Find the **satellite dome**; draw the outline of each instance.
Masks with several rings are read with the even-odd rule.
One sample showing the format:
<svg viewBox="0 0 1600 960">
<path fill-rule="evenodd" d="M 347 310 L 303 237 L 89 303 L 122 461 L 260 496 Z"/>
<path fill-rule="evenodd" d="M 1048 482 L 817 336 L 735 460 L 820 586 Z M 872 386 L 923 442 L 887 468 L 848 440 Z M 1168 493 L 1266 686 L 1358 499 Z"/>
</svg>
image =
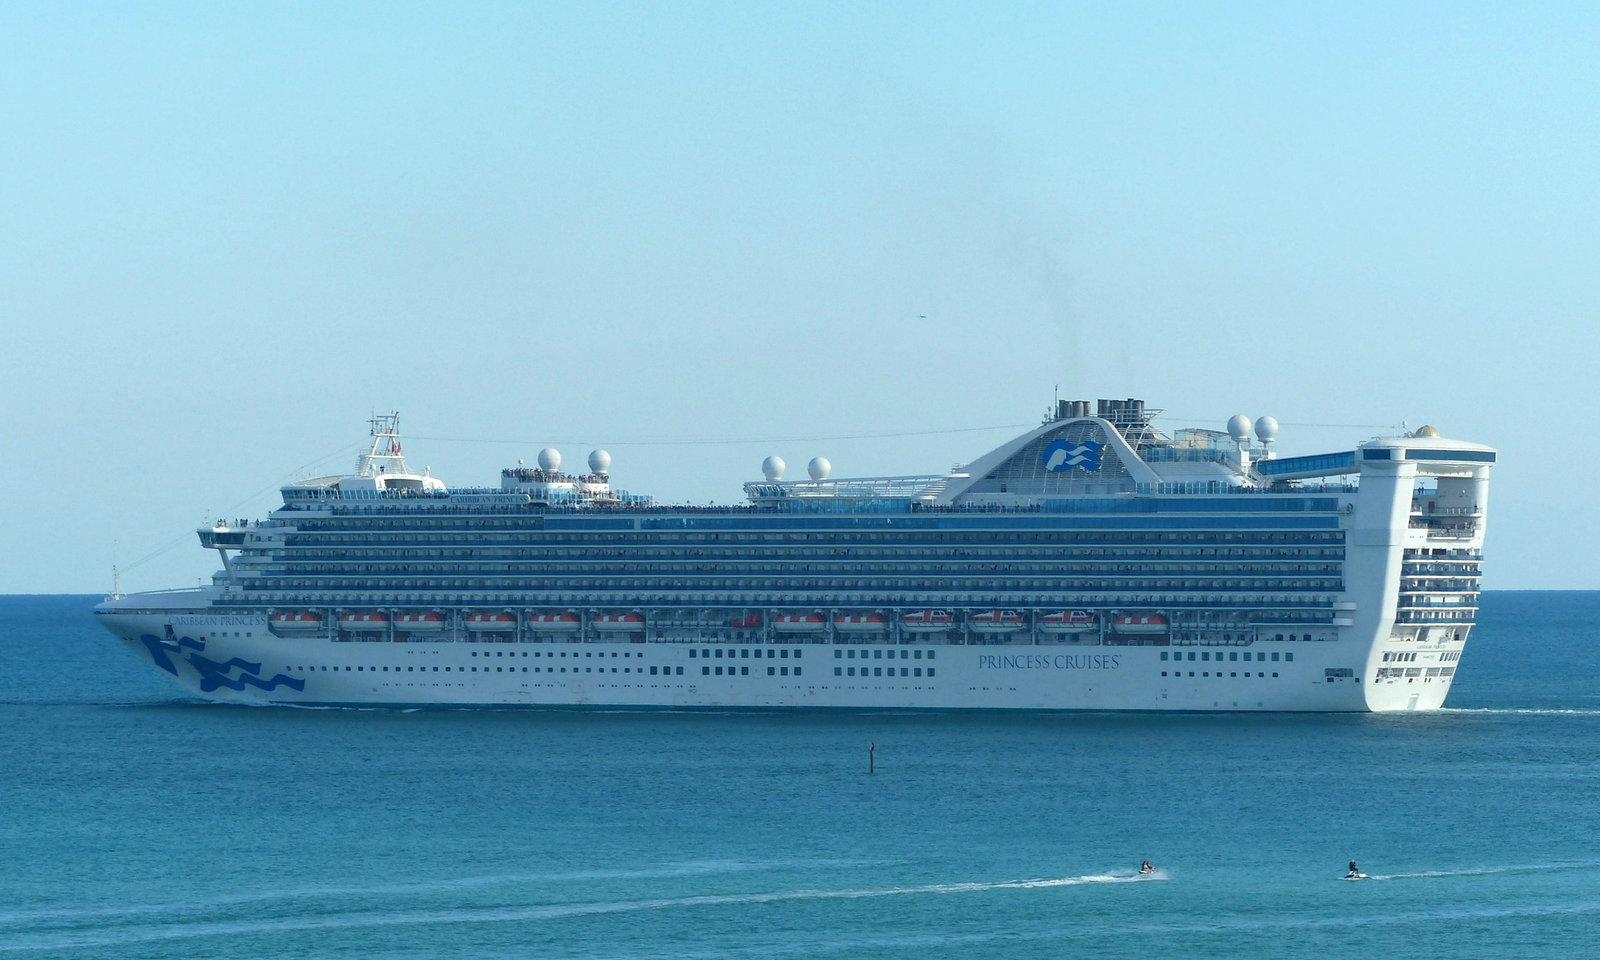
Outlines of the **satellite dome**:
<svg viewBox="0 0 1600 960">
<path fill-rule="evenodd" d="M 782 478 L 786 465 L 781 457 L 774 455 L 766 458 L 762 464 L 762 473 L 768 481 L 777 481 Z"/>
<path fill-rule="evenodd" d="M 812 459 L 808 465 L 808 473 L 812 480 L 822 480 L 827 478 L 831 471 L 831 464 L 826 458 L 819 456 Z"/>
<path fill-rule="evenodd" d="M 1264 443 L 1270 443 L 1276 438 L 1279 427 L 1278 422 L 1272 416 L 1262 416 L 1255 421 L 1254 430 L 1257 438 Z"/>
<path fill-rule="evenodd" d="M 1247 440 L 1251 429 L 1251 420 L 1243 414 L 1236 414 L 1227 421 L 1227 431 L 1236 442 L 1243 442 Z"/>
<path fill-rule="evenodd" d="M 541 469 L 547 472 L 554 472 L 558 470 L 562 460 L 560 452 L 551 446 L 539 451 L 538 462 Z"/>
<path fill-rule="evenodd" d="M 589 454 L 587 463 L 592 473 L 602 475 L 608 474 L 611 463 L 611 457 L 608 452 L 603 449 L 596 449 Z"/>
<path fill-rule="evenodd" d="M 1417 430 L 1413 436 L 1420 437 L 1438 438 L 1440 435 L 1436 428 L 1431 425 L 1424 425 Z"/>
</svg>

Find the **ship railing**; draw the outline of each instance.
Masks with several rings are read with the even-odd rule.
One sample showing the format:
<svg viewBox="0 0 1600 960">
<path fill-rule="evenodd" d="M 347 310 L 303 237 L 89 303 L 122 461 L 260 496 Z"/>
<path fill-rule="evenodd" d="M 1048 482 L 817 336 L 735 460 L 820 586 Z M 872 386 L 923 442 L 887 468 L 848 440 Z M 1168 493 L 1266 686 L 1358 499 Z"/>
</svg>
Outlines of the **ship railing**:
<svg viewBox="0 0 1600 960">
<path fill-rule="evenodd" d="M 403 600 L 392 594 L 279 593 L 254 591 L 244 594 L 230 593 L 221 600 L 246 606 L 288 605 L 330 607 L 450 606 L 517 606 L 566 609 L 576 606 L 647 608 L 674 610 L 686 608 L 733 610 L 781 607 L 836 609 L 844 606 L 894 610 L 936 607 L 1046 609 L 1065 607 L 1101 610 L 1117 608 L 1158 608 L 1178 610 L 1236 610 L 1242 605 L 1275 615 L 1294 610 L 1338 610 L 1342 601 L 1317 596 L 1259 595 L 1210 600 L 1162 595 L 1052 593 L 984 594 L 854 595 L 844 604 L 835 592 L 775 597 L 770 594 L 731 595 L 726 599 L 695 595 L 680 597 L 658 595 L 642 598 L 633 592 L 540 594 L 489 596 L 446 592 L 429 595 L 418 594 Z M 193 590 L 175 589 L 160 593 L 185 593 Z"/>
<path fill-rule="evenodd" d="M 1413 518 L 1408 525 L 1410 529 L 1427 531 L 1429 539 L 1471 540 L 1477 536 L 1478 528 L 1476 524 L 1443 524 L 1431 523 L 1424 519 Z"/>
<path fill-rule="evenodd" d="M 1213 446 L 1192 446 L 1149 446 L 1139 451 L 1140 458 L 1146 462 L 1179 462 L 1190 463 L 1197 462 L 1226 463 L 1231 458 L 1237 458 L 1237 452 Z M 1253 456 L 1260 457 L 1263 448 L 1252 449 Z"/>
<path fill-rule="evenodd" d="M 152 596 L 196 593 L 196 587 L 179 587 L 177 588 L 164 588 L 152 590 L 143 590 L 131 593 L 122 593 L 115 596 L 121 599 L 128 599 L 141 596 Z M 201 588 L 207 592 L 209 592 L 209 588 Z"/>
<path fill-rule="evenodd" d="M 1134 493 L 1142 495 L 1315 495 L 1359 492 L 1359 485 L 1350 483 L 1288 484 L 1281 483 L 1268 486 L 1257 486 L 1243 485 L 1222 480 L 1204 480 L 1200 481 L 1176 481 L 1134 484 Z"/>
<path fill-rule="evenodd" d="M 818 498 L 867 499 L 890 498 L 933 498 L 943 491 L 951 480 L 965 478 L 965 473 L 942 475 L 906 476 L 892 477 L 751 482 L 744 484 L 745 495 L 752 501 L 766 501 L 789 498 Z"/>
</svg>

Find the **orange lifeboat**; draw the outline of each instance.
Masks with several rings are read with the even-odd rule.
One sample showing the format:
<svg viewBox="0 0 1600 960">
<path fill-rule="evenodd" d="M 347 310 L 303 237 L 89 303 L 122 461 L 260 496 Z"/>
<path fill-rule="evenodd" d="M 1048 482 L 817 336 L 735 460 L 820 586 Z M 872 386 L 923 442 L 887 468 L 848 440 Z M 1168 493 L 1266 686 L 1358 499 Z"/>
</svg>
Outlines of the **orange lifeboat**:
<svg viewBox="0 0 1600 960">
<path fill-rule="evenodd" d="M 881 632 L 887 629 L 888 621 L 886 617 L 877 613 L 842 615 L 834 618 L 835 629 L 844 633 L 874 633 Z"/>
<path fill-rule="evenodd" d="M 1045 614 L 1039 618 L 1039 630 L 1046 633 L 1077 633 L 1092 630 L 1096 623 L 1094 615 L 1084 610 L 1073 610 L 1071 611 L 1057 611 Z"/>
<path fill-rule="evenodd" d="M 308 633 L 320 630 L 323 625 L 323 617 L 319 614 L 307 611 L 293 611 L 272 614 L 269 620 L 269 629 L 274 633 L 279 635 Z"/>
<path fill-rule="evenodd" d="M 516 630 L 516 620 L 515 615 L 507 611 L 483 611 L 469 614 L 465 619 L 466 628 L 470 631 L 477 632 L 507 632 Z"/>
<path fill-rule="evenodd" d="M 595 617 L 592 623 L 596 630 L 614 632 L 635 632 L 644 630 L 645 623 L 643 615 L 637 612 L 621 614 L 602 614 Z"/>
<path fill-rule="evenodd" d="M 818 632 L 825 629 L 826 622 L 821 614 L 785 614 L 774 617 L 773 622 L 774 629 L 781 632 Z"/>
<path fill-rule="evenodd" d="M 984 633 L 1002 633 L 1020 631 L 1024 626 L 1023 616 L 1017 610 L 991 610 L 968 614 L 968 623 L 975 632 Z"/>
<path fill-rule="evenodd" d="M 948 611 L 940 609 L 932 609 L 908 612 L 902 615 L 900 621 L 902 628 L 911 632 L 932 632 L 949 630 L 953 623 L 953 618 Z"/>
<path fill-rule="evenodd" d="M 527 619 L 528 628 L 532 631 L 539 632 L 565 632 L 576 631 L 581 625 L 580 619 L 575 613 L 566 612 L 530 615 Z"/>
<path fill-rule="evenodd" d="M 1162 634 L 1168 632 L 1169 622 L 1165 616 L 1157 614 L 1147 615 L 1128 615 L 1115 617 L 1112 625 L 1114 631 L 1120 634 L 1135 635 L 1141 635 Z"/>
<path fill-rule="evenodd" d="M 437 632 L 443 630 L 445 623 L 443 616 L 437 613 L 409 613 L 397 615 L 393 620 L 398 629 L 414 632 Z"/>
<path fill-rule="evenodd" d="M 741 617 L 734 618 L 729 621 L 729 626 L 738 629 L 751 629 L 760 628 L 763 624 L 763 618 L 761 614 L 757 613 Z"/>
<path fill-rule="evenodd" d="M 380 612 L 367 612 L 365 613 L 351 613 L 342 615 L 339 619 L 339 629 L 350 632 L 381 631 L 388 626 L 389 618 L 387 614 Z"/>
</svg>

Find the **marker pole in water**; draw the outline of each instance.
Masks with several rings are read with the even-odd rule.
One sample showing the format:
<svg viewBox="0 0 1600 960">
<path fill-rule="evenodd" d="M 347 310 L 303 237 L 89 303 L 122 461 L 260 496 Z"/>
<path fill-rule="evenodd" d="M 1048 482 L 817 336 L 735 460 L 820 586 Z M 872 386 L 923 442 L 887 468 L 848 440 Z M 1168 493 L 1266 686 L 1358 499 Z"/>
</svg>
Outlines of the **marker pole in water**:
<svg viewBox="0 0 1600 960">
<path fill-rule="evenodd" d="M 869 774 L 875 773 L 875 742 L 869 741 Z"/>
</svg>

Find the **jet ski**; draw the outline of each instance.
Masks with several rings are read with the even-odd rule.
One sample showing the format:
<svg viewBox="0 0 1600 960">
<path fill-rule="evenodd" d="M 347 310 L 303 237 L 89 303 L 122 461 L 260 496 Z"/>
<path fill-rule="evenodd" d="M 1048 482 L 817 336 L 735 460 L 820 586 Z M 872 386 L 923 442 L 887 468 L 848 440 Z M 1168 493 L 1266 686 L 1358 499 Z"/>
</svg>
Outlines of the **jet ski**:
<svg viewBox="0 0 1600 960">
<path fill-rule="evenodd" d="M 1359 872 L 1350 872 L 1340 879 L 1347 880 L 1365 880 L 1370 878 L 1367 874 Z"/>
</svg>

